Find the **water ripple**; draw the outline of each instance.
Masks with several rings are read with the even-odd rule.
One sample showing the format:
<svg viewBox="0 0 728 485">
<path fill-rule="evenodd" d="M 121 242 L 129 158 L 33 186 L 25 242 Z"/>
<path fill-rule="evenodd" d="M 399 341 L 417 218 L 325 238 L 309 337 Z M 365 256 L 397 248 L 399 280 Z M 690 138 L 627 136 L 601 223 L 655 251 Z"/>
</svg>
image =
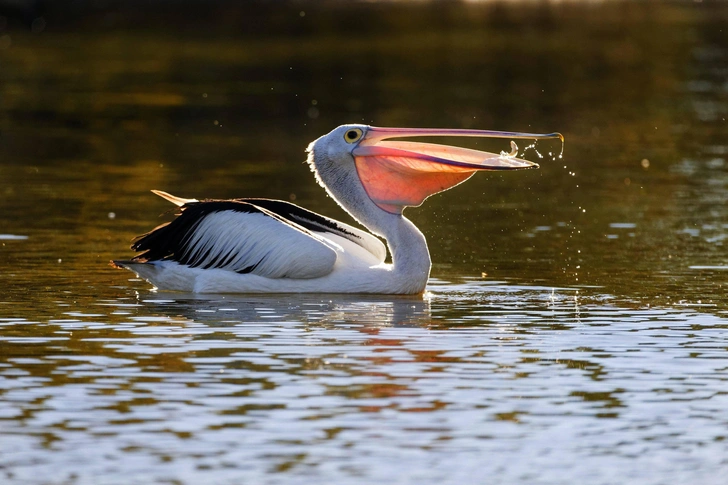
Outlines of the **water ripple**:
<svg viewBox="0 0 728 485">
<path fill-rule="evenodd" d="M 104 302 L 109 314 L 67 312 L 78 319 L 35 323 L 36 337 L 5 337 L 5 356 L 0 367 L 0 416 L 7 439 L 0 442 L 0 470 L 18 483 L 30 482 L 41 472 L 72 483 L 93 483 L 96 476 L 110 477 L 107 483 L 176 481 L 194 484 L 213 472 L 217 483 L 233 483 L 242 477 L 260 483 L 319 481 L 358 482 L 411 480 L 416 474 L 423 483 L 467 481 L 470 473 L 487 474 L 501 481 L 589 478 L 595 469 L 609 470 L 621 480 L 651 481 L 646 464 L 659 464 L 680 476 L 684 465 L 706 471 L 704 483 L 717 483 L 714 473 L 725 467 L 728 396 L 725 388 L 727 318 L 689 308 L 632 308 L 596 291 L 512 286 L 468 280 L 458 283 L 433 284 L 428 298 L 202 297 L 176 294 L 138 302 L 129 315 L 114 315 L 115 302 Z M 526 456 L 540 469 L 538 476 L 510 464 L 516 454 Z M 4 319 L 6 329 L 28 324 L 22 320 Z M 27 345 L 43 346 L 45 351 L 30 356 Z"/>
</svg>

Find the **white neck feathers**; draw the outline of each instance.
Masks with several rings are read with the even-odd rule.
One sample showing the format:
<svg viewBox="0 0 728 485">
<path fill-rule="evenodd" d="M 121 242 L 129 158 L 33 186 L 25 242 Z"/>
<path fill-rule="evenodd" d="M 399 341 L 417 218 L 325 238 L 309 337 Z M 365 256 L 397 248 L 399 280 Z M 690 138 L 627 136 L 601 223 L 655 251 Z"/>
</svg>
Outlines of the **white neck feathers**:
<svg viewBox="0 0 728 485">
<path fill-rule="evenodd" d="M 342 155 L 348 159 L 332 160 L 324 147 L 317 147 L 315 142 L 309 146 L 308 161 L 319 183 L 338 204 L 360 223 L 366 227 L 374 234 L 385 238 L 392 256 L 391 284 L 414 289 L 418 292 L 424 291 L 430 272 L 431 262 L 425 238 L 415 225 L 401 214 L 392 214 L 381 209 L 370 199 L 360 181 L 352 157 L 348 154 Z"/>
</svg>

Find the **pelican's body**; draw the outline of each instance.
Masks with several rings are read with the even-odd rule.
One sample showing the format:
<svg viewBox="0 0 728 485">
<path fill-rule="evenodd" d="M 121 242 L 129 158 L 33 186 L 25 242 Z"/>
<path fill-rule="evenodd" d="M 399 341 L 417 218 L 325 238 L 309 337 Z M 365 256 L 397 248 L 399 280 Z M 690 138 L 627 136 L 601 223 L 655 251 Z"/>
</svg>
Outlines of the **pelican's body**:
<svg viewBox="0 0 728 485">
<path fill-rule="evenodd" d="M 425 237 L 402 213 L 404 207 L 418 205 L 428 196 L 462 182 L 479 170 L 499 170 L 537 167 L 533 163 L 515 158 L 513 153 L 497 155 L 450 146 L 398 141 L 384 141 L 388 138 L 431 135 L 488 136 L 519 138 L 552 138 L 560 135 L 540 135 L 459 130 L 421 130 L 376 128 L 362 125 L 343 125 L 310 144 L 308 161 L 319 182 L 344 209 L 374 234 L 386 239 L 393 263 L 385 263 L 387 249 L 381 241 L 369 233 L 286 202 L 262 199 L 208 200 L 183 199 L 161 192 L 154 192 L 181 207 L 179 217 L 138 238 L 132 248 L 143 252 L 129 261 L 114 261 L 115 266 L 130 269 L 160 289 L 212 293 L 291 293 L 296 292 L 418 294 L 424 291 L 429 275 L 431 263 Z"/>
</svg>

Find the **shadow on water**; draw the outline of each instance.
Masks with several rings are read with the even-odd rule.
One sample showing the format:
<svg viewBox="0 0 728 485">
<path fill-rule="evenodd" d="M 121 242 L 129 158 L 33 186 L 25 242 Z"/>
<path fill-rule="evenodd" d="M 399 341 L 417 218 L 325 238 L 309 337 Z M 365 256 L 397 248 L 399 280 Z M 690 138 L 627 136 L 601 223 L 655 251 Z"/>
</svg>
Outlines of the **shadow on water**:
<svg viewBox="0 0 728 485">
<path fill-rule="evenodd" d="M 332 295 L 258 295 L 254 296 L 230 295 L 207 296 L 188 294 L 157 292 L 154 299 L 144 299 L 146 311 L 164 314 L 174 314 L 178 312 L 188 318 L 214 326 L 227 326 L 239 324 L 257 324 L 268 321 L 273 325 L 288 321 L 302 322 L 320 327 L 354 324 L 365 327 L 374 327 L 409 326 L 418 327 L 430 325 L 431 320 L 430 303 L 428 298 L 400 296 Z"/>
</svg>

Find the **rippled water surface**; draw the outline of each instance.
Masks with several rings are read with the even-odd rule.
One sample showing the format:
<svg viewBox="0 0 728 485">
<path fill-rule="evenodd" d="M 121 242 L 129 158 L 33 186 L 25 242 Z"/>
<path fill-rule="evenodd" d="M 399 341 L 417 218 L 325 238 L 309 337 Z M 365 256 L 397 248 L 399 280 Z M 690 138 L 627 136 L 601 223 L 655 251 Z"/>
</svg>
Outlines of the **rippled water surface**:
<svg viewBox="0 0 728 485">
<path fill-rule="evenodd" d="M 728 12 L 721 4 L 547 3 L 252 3 L 219 1 L 149 4 L 63 2 L 23 15 L 0 4 L 0 480 L 6 484 L 246 483 L 316 483 L 723 484 L 728 473 L 728 125 Z M 267 197 L 291 200 L 329 216 L 350 220 L 318 187 L 303 161 L 305 144 L 345 121 L 388 126 L 435 126 L 565 133 L 566 151 L 542 141 L 525 155 L 541 164 L 540 171 L 478 176 L 406 213 L 426 234 L 435 265 L 424 297 L 317 295 L 200 295 L 153 291 L 148 283 L 106 265 L 111 258 L 129 258 L 131 238 L 170 218 L 168 204 L 148 191 L 157 188 L 185 197 Z"/>
</svg>

